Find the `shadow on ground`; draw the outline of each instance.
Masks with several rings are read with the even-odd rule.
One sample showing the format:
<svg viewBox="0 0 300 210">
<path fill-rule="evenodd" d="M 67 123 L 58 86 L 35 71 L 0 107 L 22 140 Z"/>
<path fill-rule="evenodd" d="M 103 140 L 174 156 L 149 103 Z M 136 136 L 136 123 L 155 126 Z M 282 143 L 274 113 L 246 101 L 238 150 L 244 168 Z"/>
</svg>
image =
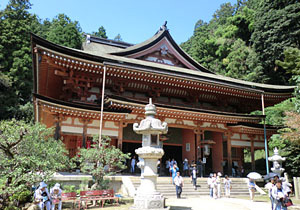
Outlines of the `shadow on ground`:
<svg viewBox="0 0 300 210">
<path fill-rule="evenodd" d="M 192 210 L 192 208 L 190 207 L 176 206 L 170 206 L 170 210 Z"/>
</svg>

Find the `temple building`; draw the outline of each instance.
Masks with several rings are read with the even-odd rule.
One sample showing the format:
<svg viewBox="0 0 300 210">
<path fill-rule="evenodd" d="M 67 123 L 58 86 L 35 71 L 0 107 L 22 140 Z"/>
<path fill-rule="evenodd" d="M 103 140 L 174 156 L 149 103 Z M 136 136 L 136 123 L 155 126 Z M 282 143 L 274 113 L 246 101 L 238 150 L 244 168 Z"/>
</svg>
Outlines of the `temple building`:
<svg viewBox="0 0 300 210">
<path fill-rule="evenodd" d="M 248 148 L 252 155 L 252 169 L 255 169 L 254 156 L 254 150 L 265 149 L 264 127 L 261 123 L 265 115 L 249 115 L 252 111 L 265 109 L 264 107 L 271 106 L 291 97 L 294 90 L 293 86 L 279 86 L 256 83 L 234 79 L 216 74 L 204 67 L 184 52 L 171 36 L 166 26 L 162 26 L 153 37 L 139 44 L 134 45 L 128 43 L 104 39 L 87 35 L 81 51 L 52 43 L 33 34 L 31 36 L 32 44 L 34 82 L 34 102 L 35 120 L 55 129 L 55 138 L 62 140 L 65 144 L 70 156 L 74 156 L 80 147 L 90 147 L 92 136 L 100 133 L 100 121 L 102 116 L 102 124 L 101 133 L 108 136 L 112 139 L 111 144 L 127 152 L 134 153 L 135 149 L 141 146 L 141 136 L 133 133 L 133 123 L 141 121 L 144 117 L 144 108 L 151 97 L 157 109 L 157 117 L 163 122 L 167 122 L 169 127 L 168 134 L 160 136 L 165 153 L 162 162 L 169 158 L 175 158 L 180 164 L 185 157 L 190 161 L 200 158 L 204 160 L 206 172 L 215 171 L 230 172 L 233 166 L 242 166 L 244 159 L 244 149 Z M 267 140 L 276 132 L 276 128 L 266 126 L 265 132 Z"/>
</svg>

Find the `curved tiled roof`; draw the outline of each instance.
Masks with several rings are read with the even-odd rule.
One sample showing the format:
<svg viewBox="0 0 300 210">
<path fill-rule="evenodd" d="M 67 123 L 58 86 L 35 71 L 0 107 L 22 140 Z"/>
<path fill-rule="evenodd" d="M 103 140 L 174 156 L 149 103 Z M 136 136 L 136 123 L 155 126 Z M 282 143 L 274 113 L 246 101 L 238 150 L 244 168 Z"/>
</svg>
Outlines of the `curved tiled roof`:
<svg viewBox="0 0 300 210">
<path fill-rule="evenodd" d="M 208 82 L 212 84 L 217 84 L 227 86 L 231 86 L 235 87 L 246 88 L 255 92 L 283 93 L 293 93 L 295 86 L 272 85 L 268 84 L 264 84 L 246 81 L 215 74 L 198 71 L 193 70 L 185 68 L 167 65 L 131 58 L 100 52 L 91 52 L 89 53 L 82 50 L 75 49 L 62 46 L 53 43 L 33 34 L 31 34 L 32 43 L 35 45 L 63 54 L 80 59 L 84 59 L 88 61 L 93 61 L 102 63 L 107 62 L 113 65 L 119 66 L 123 66 L 129 68 L 136 68 L 141 70 L 165 74 L 171 74 L 177 76 L 181 78 L 185 78 Z"/>
</svg>

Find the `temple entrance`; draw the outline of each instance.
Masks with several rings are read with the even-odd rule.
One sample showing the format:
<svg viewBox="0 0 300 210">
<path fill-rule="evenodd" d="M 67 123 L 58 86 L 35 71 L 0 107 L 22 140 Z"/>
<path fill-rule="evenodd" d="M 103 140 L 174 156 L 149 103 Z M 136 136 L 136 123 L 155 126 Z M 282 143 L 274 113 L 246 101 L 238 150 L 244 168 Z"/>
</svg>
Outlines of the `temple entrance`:
<svg viewBox="0 0 300 210">
<path fill-rule="evenodd" d="M 182 146 L 175 146 L 165 145 L 163 146 L 164 152 L 164 156 L 162 158 L 162 165 L 164 173 L 163 173 L 164 175 L 169 174 L 165 171 L 166 166 L 165 164 L 166 162 L 166 160 L 174 158 L 177 162 L 178 165 L 181 170 L 182 166 Z"/>
<path fill-rule="evenodd" d="M 137 161 L 138 159 L 138 155 L 136 155 L 135 150 L 136 149 L 140 148 L 143 145 L 140 143 L 135 143 L 127 142 L 123 142 L 122 145 L 122 149 L 123 153 L 128 153 L 132 154 L 130 156 L 130 160 L 129 158 L 126 162 L 127 169 L 124 170 L 124 172 L 128 172 L 129 174 L 130 168 L 130 162 L 132 157 L 135 156 L 136 156 Z M 137 174 L 139 169 L 137 166 L 136 169 Z"/>
</svg>

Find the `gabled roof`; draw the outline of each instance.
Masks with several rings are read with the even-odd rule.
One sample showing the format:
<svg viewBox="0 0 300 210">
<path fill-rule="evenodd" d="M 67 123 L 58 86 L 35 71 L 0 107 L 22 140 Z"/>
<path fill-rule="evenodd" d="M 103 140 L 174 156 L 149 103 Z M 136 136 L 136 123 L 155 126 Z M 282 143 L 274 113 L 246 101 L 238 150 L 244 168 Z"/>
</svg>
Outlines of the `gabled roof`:
<svg viewBox="0 0 300 210">
<path fill-rule="evenodd" d="M 158 45 L 167 44 L 169 48 L 171 48 L 175 57 L 181 62 L 186 64 L 185 66 L 190 69 L 196 70 L 207 73 L 215 74 L 201 65 L 186 53 L 174 40 L 170 34 L 168 28 L 167 30 L 166 26 L 162 26 L 159 30 L 154 36 L 147 40 L 139 44 L 134 45 L 126 48 L 124 49 L 118 49 L 114 52 L 110 52 L 110 54 L 120 56 L 130 57 L 132 58 L 136 58 L 138 57 L 134 55 L 144 55 L 147 50 L 156 47 L 156 49 Z"/>
<path fill-rule="evenodd" d="M 110 54 L 98 51 L 87 51 L 70 48 L 55 44 L 40 37 L 31 33 L 32 46 L 33 48 L 37 46 L 37 47 L 46 49 L 59 54 L 68 56 L 79 59 L 82 59 L 86 61 L 90 61 L 109 64 L 143 71 L 168 75 L 173 75 L 177 77 L 207 82 L 211 84 L 217 84 L 227 86 L 231 86 L 237 88 L 245 88 L 251 91 L 257 92 L 274 93 L 286 93 L 291 95 L 293 93 L 295 86 L 274 85 L 251 82 L 232 78 L 216 74 L 205 72 L 197 71 L 185 68 L 157 63 L 121 56 L 112 55 Z"/>
</svg>

